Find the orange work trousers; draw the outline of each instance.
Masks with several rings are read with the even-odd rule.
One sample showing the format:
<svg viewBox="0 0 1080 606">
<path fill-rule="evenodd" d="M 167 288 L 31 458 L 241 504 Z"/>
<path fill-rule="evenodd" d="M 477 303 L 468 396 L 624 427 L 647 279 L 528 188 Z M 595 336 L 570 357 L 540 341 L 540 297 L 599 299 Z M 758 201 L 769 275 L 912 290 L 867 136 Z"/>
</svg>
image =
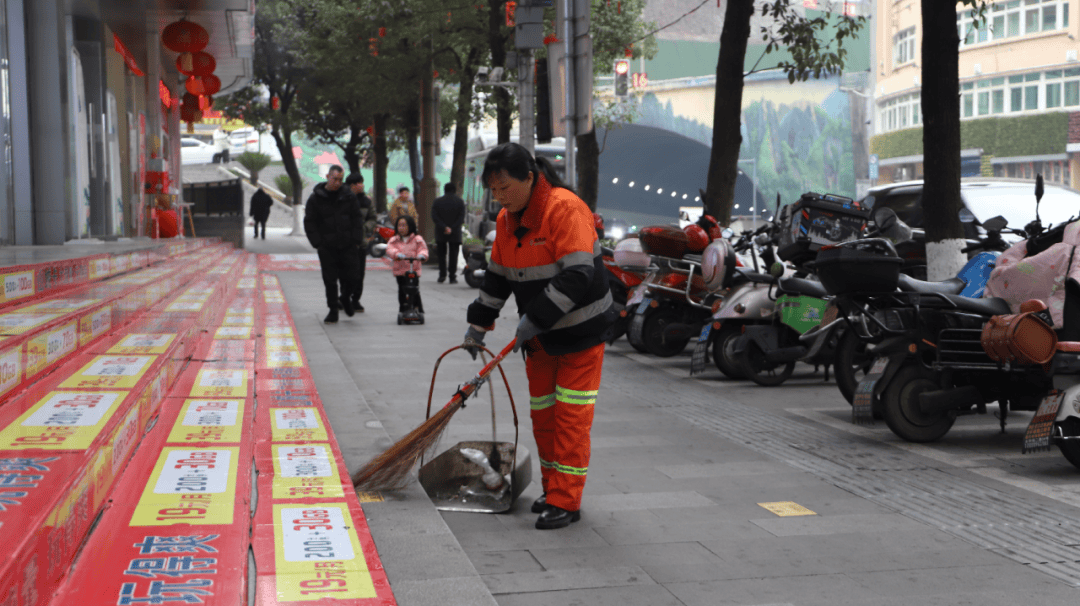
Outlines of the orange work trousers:
<svg viewBox="0 0 1080 606">
<path fill-rule="evenodd" d="M 553 356 L 540 349 L 528 356 L 526 364 L 530 394 L 530 412 L 542 473 L 542 483 L 547 503 L 569 511 L 579 511 L 591 452 L 590 434 L 594 411 L 594 405 L 600 383 L 605 344 L 601 343 L 584 351 L 568 354 Z"/>
</svg>

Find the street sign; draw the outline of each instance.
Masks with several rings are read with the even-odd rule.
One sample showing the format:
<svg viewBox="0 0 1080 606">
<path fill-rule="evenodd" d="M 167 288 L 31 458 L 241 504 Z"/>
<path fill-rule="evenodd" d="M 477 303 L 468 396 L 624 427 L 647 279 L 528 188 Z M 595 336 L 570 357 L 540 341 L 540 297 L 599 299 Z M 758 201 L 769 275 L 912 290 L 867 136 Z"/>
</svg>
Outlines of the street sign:
<svg viewBox="0 0 1080 606">
<path fill-rule="evenodd" d="M 637 88 L 646 88 L 648 84 L 648 78 L 646 73 L 634 73 L 632 79 L 632 87 L 636 89 Z"/>
<path fill-rule="evenodd" d="M 869 158 L 868 167 L 868 178 L 873 181 L 878 179 L 879 175 L 879 158 L 877 154 L 870 154 Z"/>
</svg>

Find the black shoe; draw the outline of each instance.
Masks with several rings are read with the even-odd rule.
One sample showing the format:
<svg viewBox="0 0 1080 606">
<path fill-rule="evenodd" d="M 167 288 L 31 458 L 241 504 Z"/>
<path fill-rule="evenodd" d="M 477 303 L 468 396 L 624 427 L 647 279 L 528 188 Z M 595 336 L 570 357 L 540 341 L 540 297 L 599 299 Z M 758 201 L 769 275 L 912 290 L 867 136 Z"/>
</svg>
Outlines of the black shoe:
<svg viewBox="0 0 1080 606">
<path fill-rule="evenodd" d="M 449 284 L 457 284 L 457 280 L 455 276 L 450 276 L 449 279 Z"/>
<path fill-rule="evenodd" d="M 446 276 L 444 275 L 440 275 L 437 280 L 438 283 L 444 283 L 446 280 Z M 453 283 L 453 279 L 451 279 L 451 283 Z"/>
<path fill-rule="evenodd" d="M 341 297 L 340 300 L 341 306 L 344 312 L 348 317 L 352 317 L 354 314 L 354 310 L 351 299 L 348 297 Z"/>
<path fill-rule="evenodd" d="M 362 313 L 365 311 L 358 298 L 353 298 L 352 303 L 353 308 L 356 313 Z"/>
<path fill-rule="evenodd" d="M 336 308 L 332 308 L 324 319 L 324 323 L 331 324 L 338 322 L 338 311 Z"/>
<path fill-rule="evenodd" d="M 539 516 L 534 527 L 538 529 L 555 529 L 567 527 L 572 523 L 580 520 L 580 511 L 568 511 L 552 505 L 548 505 L 544 511 Z"/>
<path fill-rule="evenodd" d="M 539 498 L 534 501 L 531 507 L 531 512 L 535 514 L 539 514 L 543 512 L 547 506 L 546 499 L 546 494 L 542 494 Z"/>
</svg>

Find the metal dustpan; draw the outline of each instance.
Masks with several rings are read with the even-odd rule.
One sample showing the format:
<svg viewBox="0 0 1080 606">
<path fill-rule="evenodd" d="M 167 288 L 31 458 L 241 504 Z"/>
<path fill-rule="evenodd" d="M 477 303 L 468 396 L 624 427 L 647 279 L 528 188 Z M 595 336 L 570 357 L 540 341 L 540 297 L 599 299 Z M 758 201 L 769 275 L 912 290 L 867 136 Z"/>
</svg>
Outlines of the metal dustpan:
<svg viewBox="0 0 1080 606">
<path fill-rule="evenodd" d="M 506 387 L 513 416 L 515 437 L 514 442 L 497 441 L 494 390 L 489 384 L 492 412 L 492 441 L 462 441 L 425 463 L 422 456 L 418 475 L 420 483 L 438 510 L 486 513 L 501 513 L 509 510 L 514 502 L 531 482 L 531 455 L 528 449 L 518 444 L 518 417 L 509 385 L 502 367 L 498 366 Z M 461 450 L 466 448 L 474 449 L 481 452 L 491 467 L 504 478 L 503 486 L 490 490 L 483 481 L 484 467 L 466 457 Z M 429 395 L 427 415 L 431 415 L 431 395 L 434 389 L 435 377 L 442 359 L 456 347 L 446 352 L 436 361 Z"/>
<path fill-rule="evenodd" d="M 419 480 L 438 510 L 484 513 L 500 513 L 509 510 L 514 502 L 531 482 L 531 455 L 526 448 L 509 442 L 483 441 L 461 441 L 419 468 Z M 507 480 L 500 489 L 489 490 L 481 479 L 485 471 L 481 466 L 466 458 L 461 451 L 464 447 L 482 451 L 491 461 L 494 450 L 498 448 L 499 466 L 496 470 Z"/>
</svg>

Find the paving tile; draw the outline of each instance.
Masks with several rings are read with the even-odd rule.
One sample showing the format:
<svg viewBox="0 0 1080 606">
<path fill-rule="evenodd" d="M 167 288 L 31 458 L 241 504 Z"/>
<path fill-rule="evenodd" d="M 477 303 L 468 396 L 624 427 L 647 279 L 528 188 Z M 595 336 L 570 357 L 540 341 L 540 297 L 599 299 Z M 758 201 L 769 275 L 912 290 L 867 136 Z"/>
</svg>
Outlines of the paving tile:
<svg viewBox="0 0 1080 606">
<path fill-rule="evenodd" d="M 460 538 L 462 547 L 467 551 L 516 551 L 534 548 L 564 548 L 607 545 L 606 541 L 592 529 L 573 524 L 569 528 L 541 531 L 532 528 L 520 530 L 504 530 L 496 532 L 471 533 Z"/>
<path fill-rule="evenodd" d="M 820 515 L 808 516 L 763 518 L 750 520 L 751 523 L 777 536 L 833 534 L 842 533 L 884 532 L 907 529 L 926 528 L 922 523 L 898 514 L 855 514 L 850 515 L 824 516 Z"/>
<path fill-rule="evenodd" d="M 1079 590 L 1070 587 L 1026 566 L 1020 566 L 1010 562 L 997 565 L 939 568 L 928 568 L 897 571 L 863 572 L 850 572 L 845 575 L 877 596 L 904 596 L 913 600 L 932 595 L 944 595 L 974 588 L 984 591 L 1006 591 L 1015 596 L 1025 596 L 1025 603 L 1076 603 Z M 1035 599 L 1037 594 L 1041 594 L 1043 601 Z M 1066 598 L 1070 601 L 1052 601 Z"/>
<path fill-rule="evenodd" d="M 498 606 L 686 606 L 661 585 L 651 586 L 629 586 L 592 589 L 568 590 L 518 594 L 506 594 L 498 596 Z"/>
<path fill-rule="evenodd" d="M 398 581 L 391 584 L 397 606 L 494 606 L 498 603 L 478 576 L 457 578 L 448 578 L 418 581 Z"/>
<path fill-rule="evenodd" d="M 475 569 L 456 538 L 448 533 L 444 535 L 432 535 L 394 536 L 392 540 L 380 540 L 379 528 L 372 528 L 381 561 L 392 584 L 407 580 L 411 581 L 467 577 L 476 575 Z"/>
<path fill-rule="evenodd" d="M 493 595 L 598 588 L 627 586 L 632 585 L 652 585 L 656 583 L 641 568 L 634 566 L 620 567 L 580 567 L 572 569 L 549 570 L 540 572 L 519 572 L 481 575 Z"/>
<path fill-rule="evenodd" d="M 689 583 L 670 583 L 663 585 L 686 606 L 723 606 L 734 605 L 743 606 L 765 604 L 805 604 L 815 600 L 832 600 L 832 604 L 857 604 L 876 595 L 841 574 L 787 577 L 778 579 L 745 579 L 723 580 Z"/>
<path fill-rule="evenodd" d="M 591 497 L 588 504 L 590 511 L 615 511 L 641 509 L 656 509 L 669 507 L 706 506 L 715 505 L 711 500 L 695 492 L 652 492 L 650 493 L 638 493 L 611 495 L 604 495 Z"/>
<path fill-rule="evenodd" d="M 717 521 L 707 524 L 684 524 L 668 522 L 656 526 L 646 527 L 614 526 L 593 528 L 593 531 L 611 545 L 624 545 L 686 542 L 715 540 L 728 538 L 743 539 L 770 536 L 765 531 L 747 522 L 725 521 Z"/>
<path fill-rule="evenodd" d="M 792 473 L 792 468 L 788 464 L 771 461 L 766 461 L 753 460 L 749 461 L 720 463 L 675 465 L 657 467 L 657 471 L 672 479 L 688 479 L 713 477 L 752 476 L 759 477 L 767 474 Z"/>
<path fill-rule="evenodd" d="M 520 551 L 473 551 L 468 553 L 469 557 L 477 571 L 481 575 L 513 573 L 532 573 L 544 571 L 545 568 L 530 551 L 522 550 Z"/>
<path fill-rule="evenodd" d="M 584 548 L 531 550 L 532 555 L 547 569 L 590 567 L 639 566 L 656 582 L 661 583 L 707 580 L 715 578 L 717 571 L 724 566 L 724 561 L 698 543 L 687 542 L 593 548 Z"/>
</svg>

